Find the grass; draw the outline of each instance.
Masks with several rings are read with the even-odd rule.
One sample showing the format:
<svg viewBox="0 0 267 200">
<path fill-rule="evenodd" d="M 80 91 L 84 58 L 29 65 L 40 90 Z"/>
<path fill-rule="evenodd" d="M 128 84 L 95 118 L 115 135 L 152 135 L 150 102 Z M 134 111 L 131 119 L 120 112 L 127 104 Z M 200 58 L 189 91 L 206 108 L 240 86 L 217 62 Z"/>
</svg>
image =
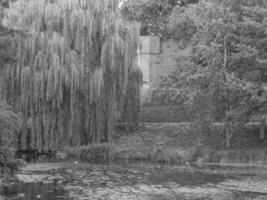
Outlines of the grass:
<svg viewBox="0 0 267 200">
<path fill-rule="evenodd" d="M 162 106 L 156 105 L 158 106 L 143 106 L 141 112 L 140 121 L 145 122 L 174 122 L 189 121 L 189 116 L 185 106 L 181 105 L 166 105 Z"/>
<path fill-rule="evenodd" d="M 74 159 L 87 162 L 105 162 L 114 161 L 127 163 L 131 161 L 139 161 L 163 163 L 172 164 L 184 164 L 190 161 L 191 157 L 191 152 L 186 150 L 169 147 L 162 148 L 157 146 L 154 147 L 154 149 L 146 148 L 137 149 L 127 148 L 121 148 L 120 146 L 108 144 L 100 144 L 96 145 L 90 145 L 71 148 L 68 148 L 66 152 L 67 152 L 68 158 Z"/>
<path fill-rule="evenodd" d="M 96 162 L 105 161 L 109 160 L 110 156 L 111 148 L 112 150 L 112 145 L 108 143 L 103 143 L 101 144 L 94 144 L 85 146 L 80 146 L 66 149 L 67 157 L 77 159 L 83 161 L 94 161 Z"/>
<path fill-rule="evenodd" d="M 100 162 L 101 161 L 105 161 L 109 160 L 110 156 L 111 148 L 112 150 L 112 145 L 108 143 L 102 143 L 100 144 L 95 144 L 84 146 L 80 146 L 66 149 L 67 157 L 70 158 L 76 159 L 87 162 L 90 161 Z"/>
<path fill-rule="evenodd" d="M 117 161 L 122 161 L 126 162 L 133 161 L 144 161 L 160 163 L 173 164 L 184 164 L 190 161 L 191 155 L 190 157 L 191 153 L 190 151 L 175 149 L 177 148 L 167 148 L 169 147 L 163 148 L 165 149 L 155 147 L 154 149 L 145 148 L 141 149 L 123 149 L 115 148 L 115 150 L 113 153 L 113 159 Z"/>
<path fill-rule="evenodd" d="M 202 154 L 204 155 L 198 158 L 202 160 L 197 160 L 197 161 L 213 163 L 236 163 L 255 164 L 267 164 L 267 151 L 264 149 L 253 149 L 251 150 L 222 150 L 218 151 L 214 150 L 207 150 Z"/>
<path fill-rule="evenodd" d="M 161 126 L 160 124 L 149 127 L 145 127 L 141 126 L 139 130 L 128 134 L 122 130 L 117 130 L 114 139 L 113 143 L 107 143 L 94 145 L 90 145 L 72 148 L 68 148 L 66 151 L 69 158 L 73 158 L 84 161 L 117 161 L 121 162 L 138 161 L 144 161 L 164 163 L 175 164 L 184 164 L 190 161 L 193 154 L 191 148 L 194 142 L 193 135 L 189 133 L 188 125 L 179 126 L 179 128 L 175 125 Z"/>
<path fill-rule="evenodd" d="M 218 137 L 223 137 L 223 135 L 216 136 L 216 133 L 207 136 L 206 143 L 202 146 L 196 145 L 196 141 L 197 135 L 194 134 L 187 123 L 182 124 L 148 124 L 141 126 L 139 130 L 131 133 L 127 133 L 122 130 L 117 130 L 112 143 L 97 144 L 66 149 L 68 157 L 88 162 L 91 161 L 101 162 L 114 161 L 124 162 L 137 161 L 144 161 L 161 163 L 182 165 L 188 163 L 198 162 L 207 163 L 242 163 L 267 164 L 267 148 L 256 148 L 256 142 L 254 141 L 255 145 L 242 148 L 227 149 L 223 148 L 223 144 L 215 144 L 223 140 Z"/>
<path fill-rule="evenodd" d="M 182 165 L 195 162 L 202 163 L 235 163 L 258 164 L 267 164 L 267 151 L 261 150 L 222 150 L 200 149 L 194 147 L 190 149 L 185 149 L 181 148 L 173 147 L 160 146 L 156 145 L 152 148 L 148 147 L 138 148 L 125 148 L 121 146 L 108 144 L 100 144 L 96 145 L 90 145 L 67 149 L 68 158 L 76 159 L 81 161 L 90 162 L 105 162 L 114 161 L 127 163 L 133 161 L 138 161 L 158 163 Z"/>
</svg>

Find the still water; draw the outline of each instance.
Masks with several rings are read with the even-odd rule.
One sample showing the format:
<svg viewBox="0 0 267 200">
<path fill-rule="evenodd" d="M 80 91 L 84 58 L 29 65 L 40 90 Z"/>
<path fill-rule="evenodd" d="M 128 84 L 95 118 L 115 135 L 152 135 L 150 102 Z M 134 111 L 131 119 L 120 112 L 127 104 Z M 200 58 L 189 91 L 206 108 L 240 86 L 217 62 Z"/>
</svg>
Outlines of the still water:
<svg viewBox="0 0 267 200">
<path fill-rule="evenodd" d="M 206 169 L 187 166 L 186 167 L 164 166 L 160 166 L 147 164 L 123 165 L 94 165 L 75 163 L 43 163 L 29 165 L 17 174 L 19 181 L 4 189 L 4 191 L 0 199 L 7 200 L 107 200 L 179 200 L 205 200 L 232 200 L 230 199 L 239 200 L 267 200 L 267 170 L 262 170 L 260 174 L 254 173 L 260 170 L 232 169 Z"/>
</svg>

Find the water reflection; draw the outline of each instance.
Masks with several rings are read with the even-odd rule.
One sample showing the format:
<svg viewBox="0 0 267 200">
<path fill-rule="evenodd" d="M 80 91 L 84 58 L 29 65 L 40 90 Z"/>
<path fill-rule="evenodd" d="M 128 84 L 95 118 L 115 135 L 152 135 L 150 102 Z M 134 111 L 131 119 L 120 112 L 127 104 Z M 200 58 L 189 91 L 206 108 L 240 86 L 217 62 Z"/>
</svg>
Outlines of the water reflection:
<svg viewBox="0 0 267 200">
<path fill-rule="evenodd" d="M 58 184 L 58 180 L 54 179 L 52 183 L 46 183 L 40 182 L 26 183 L 20 182 L 5 188 L 3 193 L 6 198 L 6 200 L 39 200 L 37 199 L 44 200 L 68 200 L 70 199 L 67 194 L 67 192 L 63 189 L 62 185 Z"/>
<path fill-rule="evenodd" d="M 262 179 L 255 176 L 223 175 L 219 173 L 208 173 L 197 169 L 189 168 L 160 168 L 153 166 L 144 165 L 127 167 L 119 165 L 103 166 L 105 165 L 70 165 L 53 169 L 50 164 L 44 164 L 45 166 L 33 167 L 35 170 L 30 167 L 18 175 L 21 181 L 12 185 L 4 190 L 5 200 L 69 200 L 92 199 L 131 200 L 146 200 L 177 199 L 186 200 L 191 199 L 199 200 L 203 199 L 229 200 L 233 199 L 237 200 L 245 199 L 249 200 L 256 199 L 267 199 L 267 183 L 267 179 Z"/>
</svg>

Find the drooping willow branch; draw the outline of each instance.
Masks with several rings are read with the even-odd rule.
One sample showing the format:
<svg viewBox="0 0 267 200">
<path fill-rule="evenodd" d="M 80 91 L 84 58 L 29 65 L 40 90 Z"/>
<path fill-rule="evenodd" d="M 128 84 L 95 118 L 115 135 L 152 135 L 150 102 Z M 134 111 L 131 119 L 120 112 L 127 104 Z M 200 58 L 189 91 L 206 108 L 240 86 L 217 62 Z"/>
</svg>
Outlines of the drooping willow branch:
<svg viewBox="0 0 267 200">
<path fill-rule="evenodd" d="M 18 0 L 10 9 L 5 20 L 5 24 L 13 28 L 22 29 L 28 32 L 28 37 L 19 39 L 16 65 L 7 68 L 6 85 L 7 94 L 6 99 L 22 113 L 24 121 L 20 137 L 20 149 L 35 149 L 39 151 L 54 151 L 60 143 L 76 145 L 109 141 L 112 133 L 114 110 L 122 108 L 124 98 L 126 94 L 128 78 L 128 74 L 133 67 L 138 43 L 138 27 L 123 20 L 120 16 L 117 0 L 59 0 L 55 1 L 47 0 Z"/>
</svg>

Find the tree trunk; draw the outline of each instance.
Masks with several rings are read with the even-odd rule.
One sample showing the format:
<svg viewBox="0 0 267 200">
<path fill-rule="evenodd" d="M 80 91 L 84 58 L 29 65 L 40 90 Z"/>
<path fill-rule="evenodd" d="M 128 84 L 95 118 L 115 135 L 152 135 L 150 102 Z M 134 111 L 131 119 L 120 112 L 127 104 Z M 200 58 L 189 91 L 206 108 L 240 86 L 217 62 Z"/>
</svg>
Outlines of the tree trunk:
<svg viewBox="0 0 267 200">
<path fill-rule="evenodd" d="M 230 111 L 230 96 L 228 88 L 227 91 L 227 111 L 225 127 L 226 133 L 226 147 L 229 148 L 230 148 L 230 139 L 231 135 L 230 130 L 231 126 L 230 119 L 228 115 L 228 114 Z M 227 81 L 226 76 L 227 59 L 227 45 L 226 40 L 227 36 L 225 36 L 224 39 L 224 62 L 223 67 L 224 79 L 225 83 Z"/>
</svg>

